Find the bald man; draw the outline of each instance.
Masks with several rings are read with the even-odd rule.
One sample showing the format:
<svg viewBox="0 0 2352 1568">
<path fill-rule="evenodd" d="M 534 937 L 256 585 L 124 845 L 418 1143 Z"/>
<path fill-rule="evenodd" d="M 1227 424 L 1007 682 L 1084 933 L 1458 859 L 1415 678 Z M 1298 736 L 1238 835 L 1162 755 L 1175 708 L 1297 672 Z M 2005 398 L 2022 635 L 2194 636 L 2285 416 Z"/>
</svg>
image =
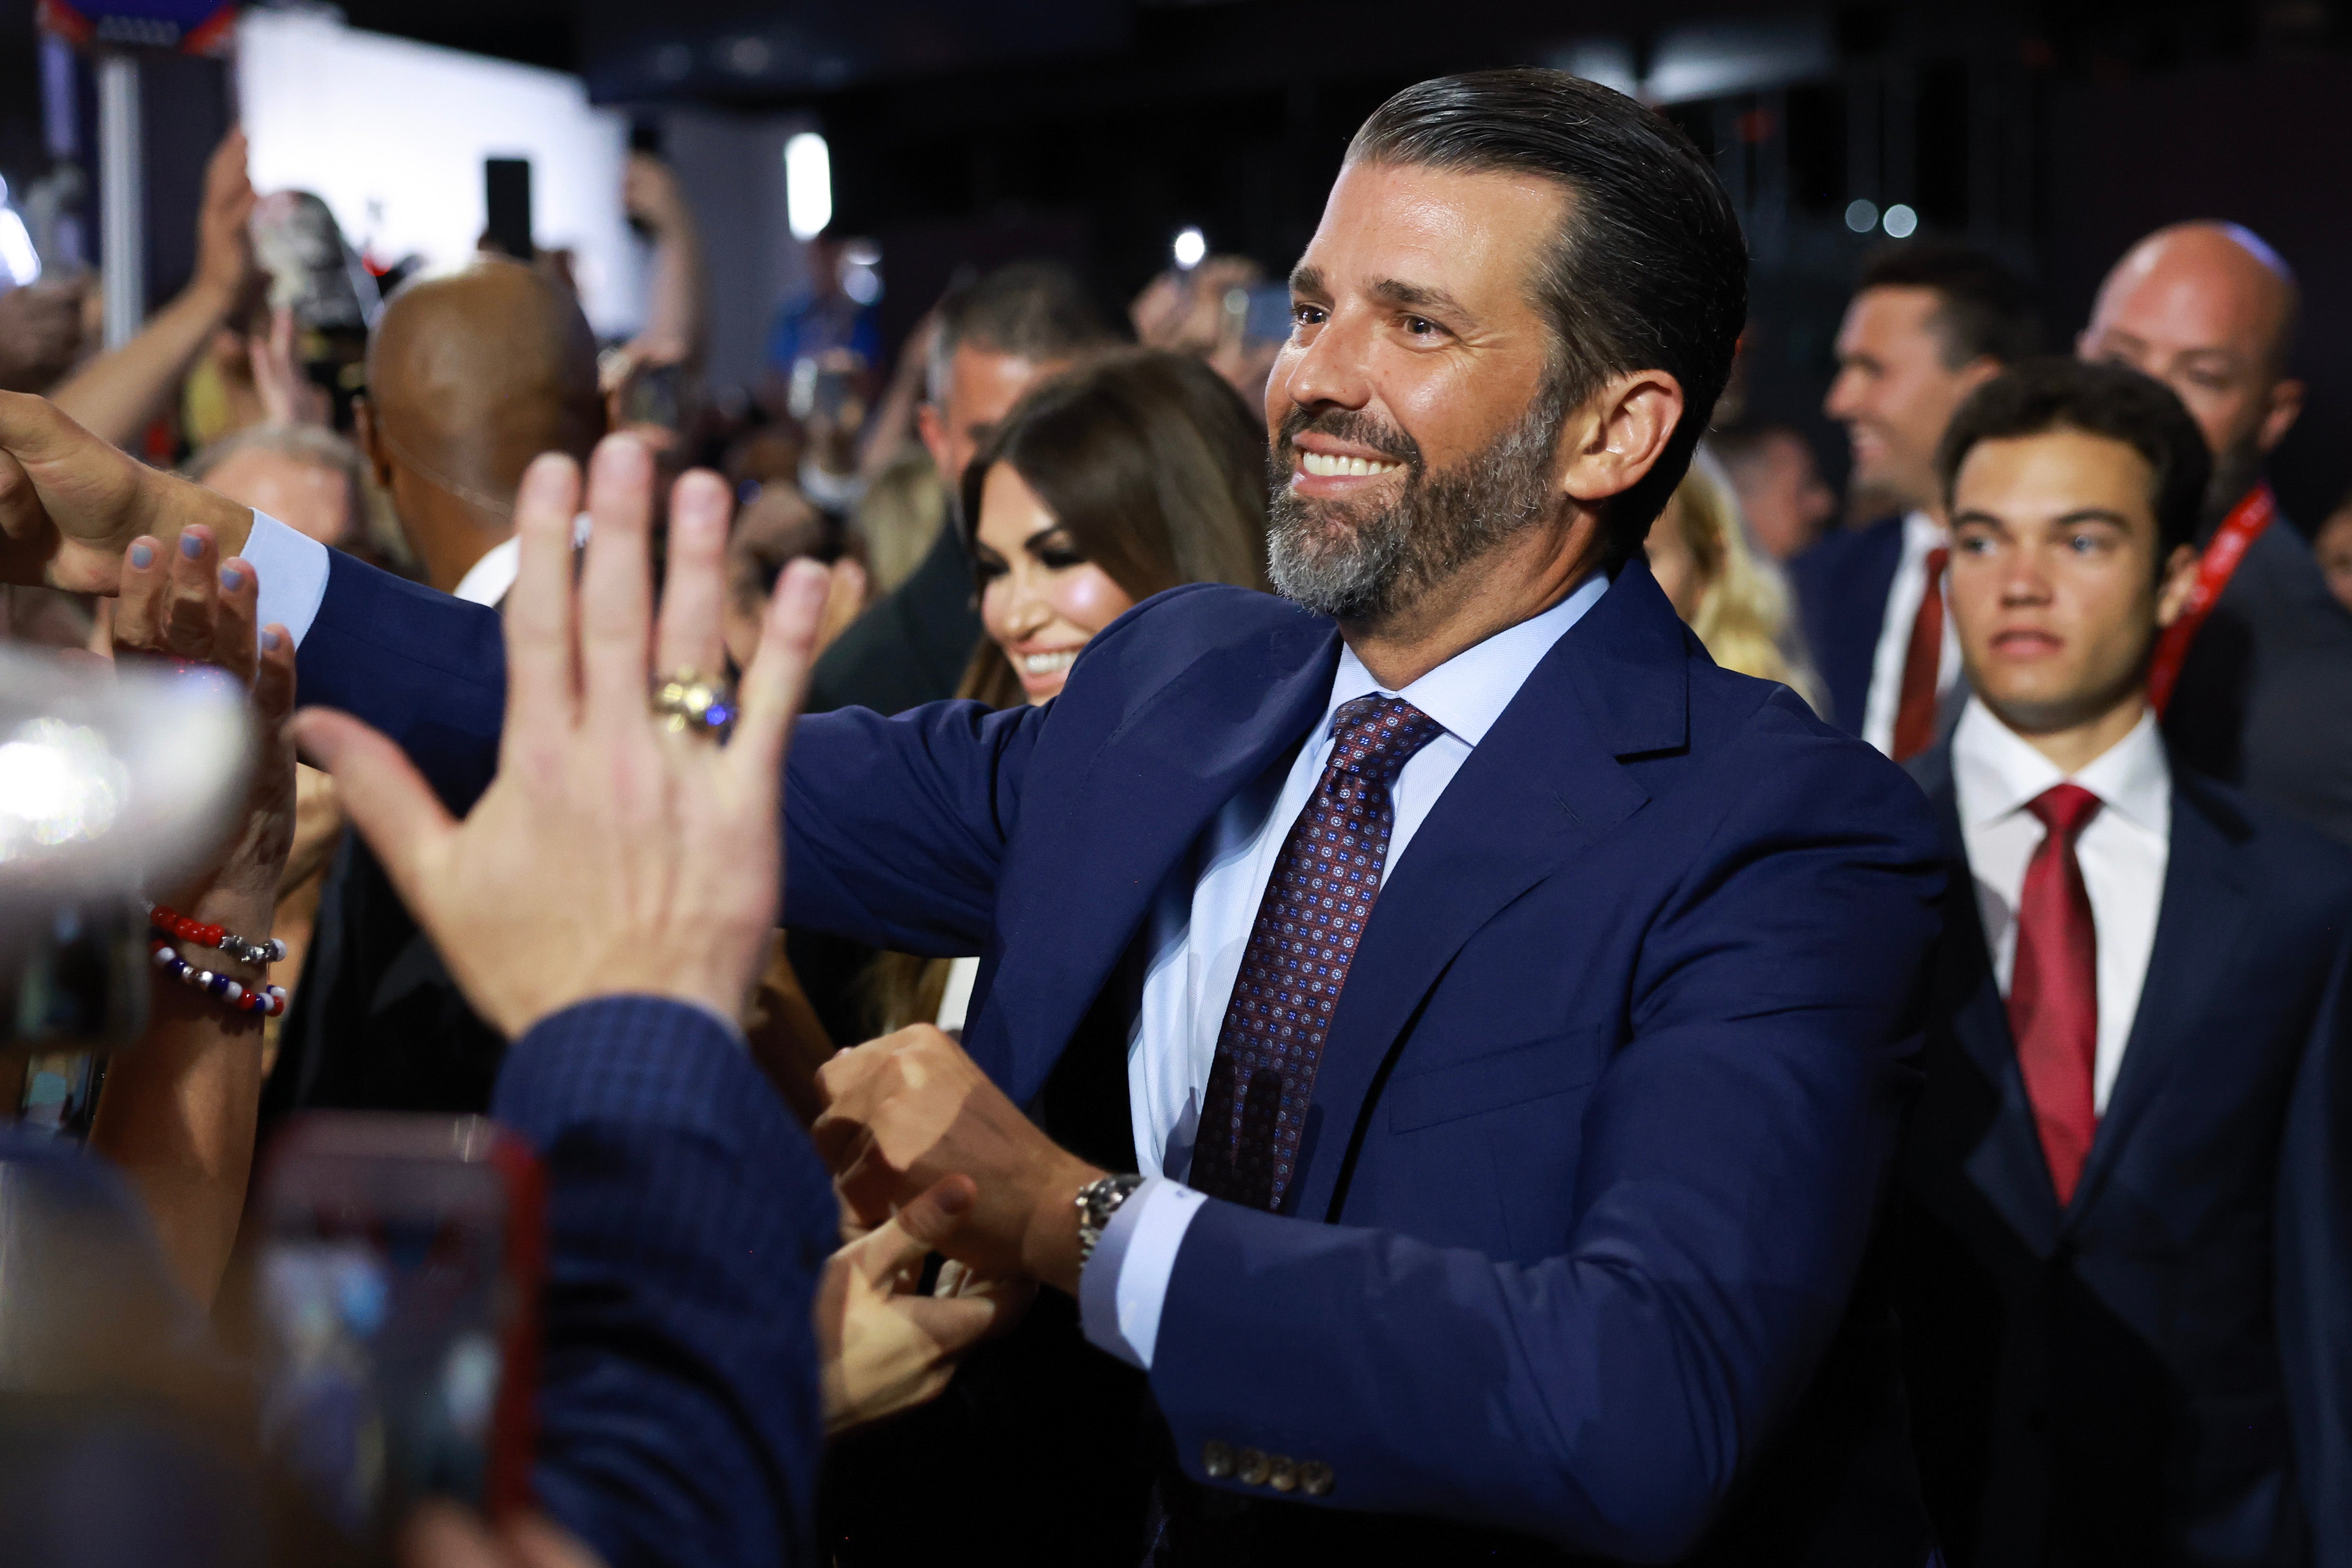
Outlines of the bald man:
<svg viewBox="0 0 2352 1568">
<path fill-rule="evenodd" d="M 583 462 L 604 426 L 593 336 L 573 297 L 529 266 L 487 258 L 457 273 L 410 283 L 387 305 L 370 342 L 368 395 L 357 404 L 359 443 L 432 587 L 480 605 L 497 605 L 515 579 L 514 498 L 523 470 L 540 451 L 564 450 Z M 323 890 L 316 932 L 281 1037 L 280 1055 L 265 1094 L 265 1118 L 302 1108 L 484 1111 L 504 1048 L 502 1037 L 468 1009 L 444 965 L 364 846 L 346 833 Z"/>
<path fill-rule="evenodd" d="M 2263 465 L 2294 426 L 2305 388 L 2289 372 L 2300 298 L 2291 269 L 2262 238 L 2235 225 L 2199 222 L 2161 228 L 2131 248 L 2105 280 L 2077 346 L 2081 357 L 2128 364 L 2170 385 L 2198 423 L 2214 457 L 2213 479 L 2199 542 L 2206 583 L 2220 589 L 2203 623 L 2173 632 L 2176 647 L 2159 651 L 2152 683 L 2177 759 L 2352 844 L 2352 615 L 2334 599 L 2306 542 L 2273 512 Z"/>
<path fill-rule="evenodd" d="M 572 296 L 529 265 L 485 257 L 459 273 L 412 282 L 388 304 L 369 343 L 367 395 L 355 405 L 360 443 L 433 587 L 480 604 L 496 605 L 513 578 L 513 497 L 523 470 L 538 453 L 560 449 L 583 462 L 605 425 L 594 336 Z"/>
</svg>

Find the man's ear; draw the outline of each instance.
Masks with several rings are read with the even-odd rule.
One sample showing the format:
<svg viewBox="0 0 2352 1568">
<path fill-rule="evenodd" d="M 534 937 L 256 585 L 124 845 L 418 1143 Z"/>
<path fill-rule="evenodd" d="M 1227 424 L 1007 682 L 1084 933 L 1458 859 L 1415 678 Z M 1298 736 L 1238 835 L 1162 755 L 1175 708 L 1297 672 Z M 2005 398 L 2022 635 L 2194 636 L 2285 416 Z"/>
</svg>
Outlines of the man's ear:
<svg viewBox="0 0 2352 1568">
<path fill-rule="evenodd" d="M 2185 543 L 2176 546 L 2165 564 L 2158 586 L 2156 620 L 2160 628 L 2172 626 L 2186 610 L 2196 581 L 2200 554 L 2192 545 Z"/>
<path fill-rule="evenodd" d="M 362 394 L 353 399 L 354 434 L 370 473 L 379 489 L 390 494 L 393 481 L 391 464 L 371 400 Z"/>
<path fill-rule="evenodd" d="M 2283 378 L 2272 384 L 2268 395 L 2266 409 L 2257 431 L 2257 447 L 2266 456 L 2277 447 L 2294 426 L 2303 409 L 2306 388 L 2303 380 L 2293 378 Z"/>
<path fill-rule="evenodd" d="M 1685 394 L 1676 377 L 1660 370 L 1640 370 L 1613 376 L 1568 419 L 1562 433 L 1560 488 L 1567 496 L 1590 506 L 1633 488 L 1654 467 L 1674 434 L 1685 411 Z"/>
<path fill-rule="evenodd" d="M 952 492 L 960 478 L 948 473 L 948 430 L 938 404 L 927 399 L 917 405 L 916 420 L 919 436 L 931 457 L 936 469 Z"/>
<path fill-rule="evenodd" d="M 1980 355 L 1962 367 L 1957 374 L 1961 384 L 1961 392 L 1959 401 L 1963 401 L 1979 387 L 2004 372 L 2008 367 L 2004 363 L 1989 355 Z"/>
</svg>

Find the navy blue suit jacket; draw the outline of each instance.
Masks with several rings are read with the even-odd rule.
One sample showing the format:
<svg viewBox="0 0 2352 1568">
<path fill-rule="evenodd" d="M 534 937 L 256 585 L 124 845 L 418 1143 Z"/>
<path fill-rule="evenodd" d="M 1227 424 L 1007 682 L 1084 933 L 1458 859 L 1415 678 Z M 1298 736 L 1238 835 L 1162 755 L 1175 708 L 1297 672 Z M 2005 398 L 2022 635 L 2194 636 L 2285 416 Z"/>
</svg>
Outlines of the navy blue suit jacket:
<svg viewBox="0 0 2352 1568">
<path fill-rule="evenodd" d="M 824 1442 L 811 1300 L 840 1226 L 828 1173 L 740 1040 L 696 1007 L 652 997 L 617 997 L 583 1004 L 542 1021 L 514 1045 L 499 1072 L 492 1114 L 530 1141 L 549 1170 L 550 1224 L 535 1488 L 539 1505 L 598 1550 L 608 1568 L 727 1565 L 757 1568 L 814 1560 L 813 1494 Z"/>
<path fill-rule="evenodd" d="M 1717 669 L 1637 561 L 1547 657 L 1439 800 L 1385 886 L 1333 1022 L 1285 1216 L 1211 1204 L 1189 1231 L 1170 1289 L 1150 1383 L 1192 1478 L 1212 1439 L 1328 1463 L 1338 1478 L 1328 1506 L 1418 1514 L 1521 1532 L 1577 1551 L 1658 1561 L 1694 1552 L 1787 1563 L 1849 1531 L 1840 1561 L 1897 1561 L 1925 1539 L 1909 1479 L 1885 1314 L 1853 1303 L 1895 1151 L 1942 875 L 1935 832 L 1916 787 L 1875 752 L 1822 725 L 1786 689 Z M 906 952 L 983 954 L 965 1044 L 1016 1100 L 1032 1101 L 1133 942 L 1154 896 L 1222 805 L 1291 755 L 1322 716 L 1340 647 L 1333 624 L 1265 595 L 1201 585 L 1150 600 L 1090 643 L 1055 704 L 999 713 L 950 702 L 887 720 L 859 709 L 803 720 L 788 765 L 786 921 Z M 495 618 L 339 559 L 300 660 L 304 699 L 357 710 L 408 743 L 416 724 L 445 790 L 487 776 L 495 723 Z M 466 663 L 465 690 L 427 698 Z"/>
<path fill-rule="evenodd" d="M 1905 1155 L 1900 1297 L 1921 1472 L 1948 1560 L 1955 1564 L 2103 1561 L 2287 1565 L 2352 1561 L 2352 1039 L 2347 1039 L 2342 964 L 2352 919 L 2352 855 L 2223 786 L 2176 768 L 2168 869 L 2155 943 L 2125 1058 L 2074 1195 L 2062 1210 L 2047 1171 L 1979 921 L 1944 749 L 1914 763 L 1942 818 L 1951 868 L 1920 1102 Z"/>
<path fill-rule="evenodd" d="M 1899 513 L 1858 531 L 1833 531 L 1788 564 L 1788 572 L 1809 646 L 1828 693 L 1831 721 L 1850 733 L 1861 733 L 1878 641 L 1894 579 L 1901 560 L 1905 521 Z"/>
</svg>

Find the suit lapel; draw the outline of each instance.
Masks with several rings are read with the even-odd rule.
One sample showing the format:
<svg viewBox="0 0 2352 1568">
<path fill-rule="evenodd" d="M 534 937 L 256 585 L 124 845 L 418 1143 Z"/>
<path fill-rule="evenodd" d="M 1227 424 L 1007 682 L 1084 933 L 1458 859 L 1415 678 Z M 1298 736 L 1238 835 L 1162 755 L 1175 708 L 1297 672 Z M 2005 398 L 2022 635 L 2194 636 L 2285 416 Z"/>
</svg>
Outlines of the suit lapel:
<svg viewBox="0 0 2352 1568">
<path fill-rule="evenodd" d="M 1214 650 L 1137 702 L 1081 769 L 1055 770 L 1061 780 L 1023 808 L 1040 810 L 1043 831 L 1027 837 L 1043 849 L 1002 891 L 996 929 L 1022 933 L 1006 950 L 966 1046 L 1021 1104 L 1035 1096 L 1170 875 L 1217 811 L 1306 734 L 1327 705 L 1340 644 L 1330 622 L 1303 616 L 1265 641 Z"/>
<path fill-rule="evenodd" d="M 2070 1215 L 2081 1213 L 2096 1200 L 2136 1123 L 2142 1120 L 2180 1057 L 2199 1037 L 2198 1021 L 2207 1015 L 2215 992 L 2233 972 L 2232 953 L 2250 917 L 2256 890 L 2235 841 L 2245 830 L 2226 805 L 2213 800 L 2187 774 L 2175 768 L 2169 846 L 2160 911 L 2147 970 L 2124 1055 L 2105 1116 L 2101 1118 Z"/>
<path fill-rule="evenodd" d="M 1622 755 L 1674 750 L 1688 743 L 1688 651 L 1681 625 L 1643 563 L 1624 565 L 1606 595 L 1554 646 L 1455 775 L 1404 851 L 1378 900 L 1339 1000 L 1312 1094 L 1313 1138 L 1292 1212 L 1324 1215 L 1333 1200 L 1367 1095 L 1411 1016 L 1466 941 L 1494 915 L 1636 812 L 1649 797 L 1615 759 Z"/>
<path fill-rule="evenodd" d="M 1912 772 L 1927 795 L 1943 835 L 1948 868 L 1944 897 L 1945 934 L 1937 953 L 1932 1004 L 1934 1014 L 1948 1018 L 1953 1044 L 1975 1071 L 1997 1089 L 1999 1110 L 1963 1162 L 1969 1179 L 2019 1237 L 2041 1257 L 2055 1247 L 2061 1214 L 1985 934 L 1950 772 L 1948 748 L 1939 746 L 1912 763 Z"/>
</svg>

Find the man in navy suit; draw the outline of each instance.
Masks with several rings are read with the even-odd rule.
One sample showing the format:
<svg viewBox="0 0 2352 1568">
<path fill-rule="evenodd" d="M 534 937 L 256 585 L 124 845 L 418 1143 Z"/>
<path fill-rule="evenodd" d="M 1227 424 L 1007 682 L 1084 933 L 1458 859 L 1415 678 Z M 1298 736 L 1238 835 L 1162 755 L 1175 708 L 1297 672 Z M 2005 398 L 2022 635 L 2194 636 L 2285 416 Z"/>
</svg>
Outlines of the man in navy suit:
<svg viewBox="0 0 2352 1568">
<path fill-rule="evenodd" d="M 2318 1023 L 2331 981 L 2340 988 L 2352 920 L 2352 854 L 2177 763 L 2160 735 L 2144 686 L 2151 648 L 2187 602 L 2209 460 L 2197 427 L 2169 391 L 2130 370 L 2042 359 L 1987 384 L 1957 415 L 1944 453 L 1954 538 L 1949 595 L 1972 696 L 1949 742 L 1915 763 L 1942 819 L 1951 869 L 1925 1062 L 1927 1080 L 1904 1161 L 1899 1300 L 1921 1472 L 1947 1560 L 1956 1564 L 2182 1562 L 2285 1564 L 2347 1560 L 2352 1369 L 2346 1342 L 2347 1041 L 2340 1023 Z"/>
<path fill-rule="evenodd" d="M 1745 247 L 1712 168 L 1666 121 L 1629 100 L 1561 73 L 1519 69 L 1427 82 L 1393 98 L 1360 131 L 1294 283 L 1296 329 L 1269 384 L 1281 599 L 1210 586 L 1160 596 L 1097 637 L 1053 705 L 992 715 L 969 703 L 803 720 L 791 754 L 784 921 L 922 954 L 982 953 L 964 1054 L 928 1029 L 863 1047 L 828 1072 L 827 1141 L 845 1191 L 874 1214 L 957 1172 L 980 1183 L 957 1255 L 1071 1292 L 1093 1343 L 1148 1370 L 1163 1464 L 1152 1548 L 1165 1563 L 1589 1557 L 1916 1564 L 1927 1542 L 1902 1423 L 1893 1327 L 1870 1245 L 1890 1175 L 1941 879 L 1931 825 L 1910 781 L 1780 689 L 1717 670 L 1648 576 L 1640 544 L 1704 429 L 1744 319 Z M 494 622 L 255 521 L 247 550 L 299 643 L 303 697 L 370 717 L 457 802 L 488 778 L 503 701 Z M 58 447 L 0 425 L 30 487 L 0 471 L 0 518 L 62 585 L 97 580 L 164 479 L 63 480 Z"/>
<path fill-rule="evenodd" d="M 1903 762 L 1945 733 L 1958 696 L 1958 658 L 1937 586 L 1948 550 L 1933 458 L 1950 416 L 1973 388 L 2037 347 L 2038 329 L 2021 284 L 1996 260 L 1963 247 L 1924 242 L 1879 253 L 1865 268 L 1837 336 L 1838 368 L 1824 410 L 1848 428 L 1853 459 L 1849 503 L 1857 515 L 1880 518 L 1865 529 L 1832 533 L 1789 566 L 1811 652 L 1829 690 L 1832 721 Z"/>
</svg>

